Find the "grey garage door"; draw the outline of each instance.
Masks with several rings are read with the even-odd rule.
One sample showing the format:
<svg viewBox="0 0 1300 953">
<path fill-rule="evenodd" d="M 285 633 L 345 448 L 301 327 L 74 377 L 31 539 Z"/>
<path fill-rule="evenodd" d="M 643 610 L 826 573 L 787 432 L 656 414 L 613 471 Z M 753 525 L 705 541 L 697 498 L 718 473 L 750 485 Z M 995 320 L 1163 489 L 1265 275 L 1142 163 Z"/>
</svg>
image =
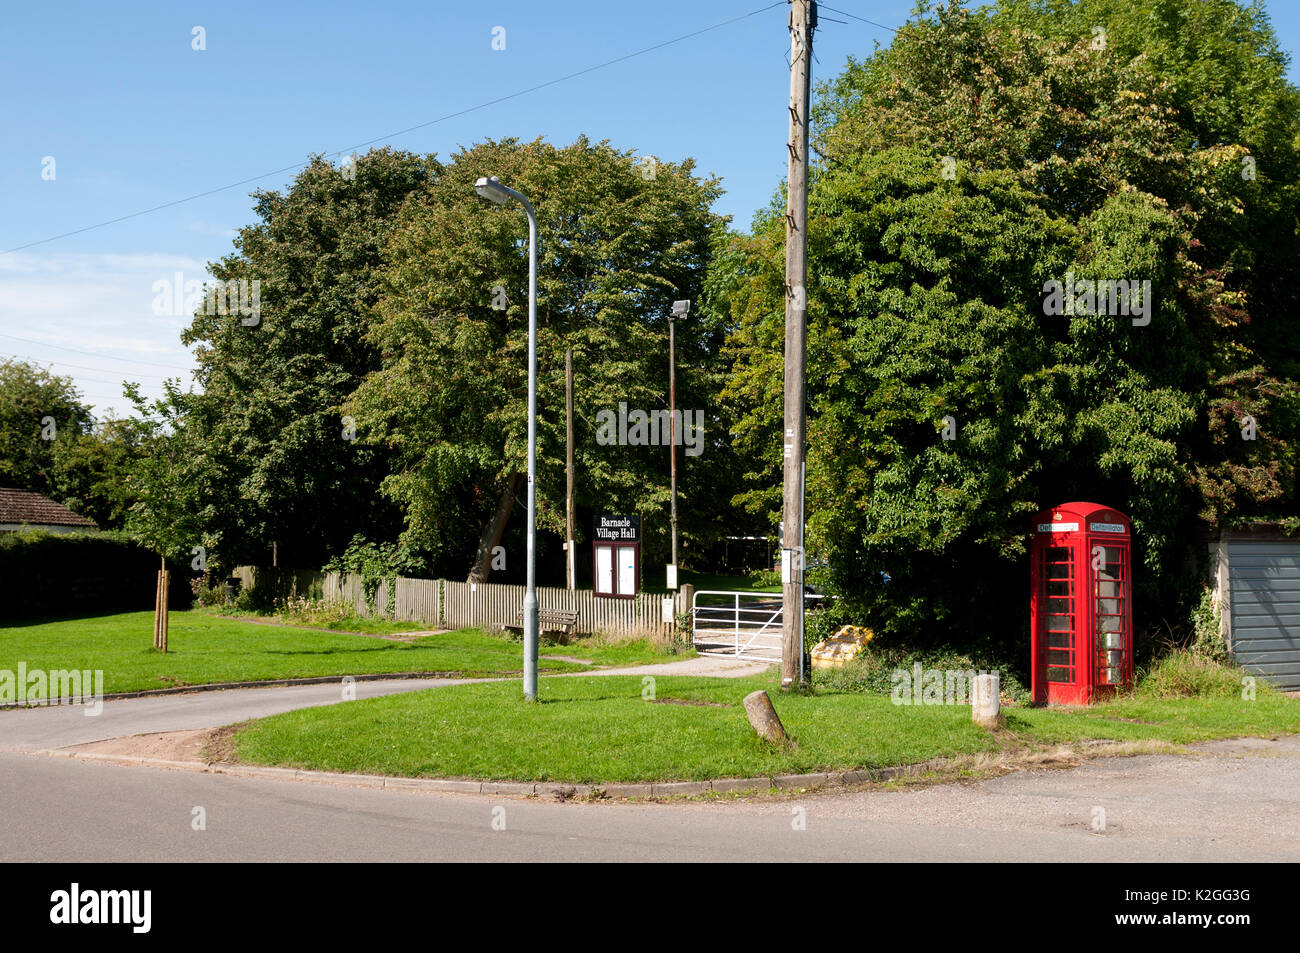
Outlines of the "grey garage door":
<svg viewBox="0 0 1300 953">
<path fill-rule="evenodd" d="M 1288 690 L 1300 690 L 1300 542 L 1234 542 L 1229 544 L 1231 627 L 1235 660 L 1246 670 L 1265 677 L 1275 686 Z"/>
</svg>

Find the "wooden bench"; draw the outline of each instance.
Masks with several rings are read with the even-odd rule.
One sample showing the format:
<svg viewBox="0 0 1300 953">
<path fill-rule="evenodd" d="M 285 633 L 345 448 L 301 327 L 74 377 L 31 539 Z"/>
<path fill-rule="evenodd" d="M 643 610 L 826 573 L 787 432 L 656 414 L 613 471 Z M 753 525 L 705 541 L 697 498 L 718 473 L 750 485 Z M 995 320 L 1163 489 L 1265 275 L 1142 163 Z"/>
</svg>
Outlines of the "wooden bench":
<svg viewBox="0 0 1300 953">
<path fill-rule="evenodd" d="M 538 608 L 538 620 L 539 636 L 542 632 L 549 631 L 561 632 L 566 636 L 572 635 L 576 629 L 578 618 L 578 611 Z M 523 609 L 516 614 L 516 622 L 512 624 L 506 624 L 503 628 L 523 630 Z"/>
</svg>

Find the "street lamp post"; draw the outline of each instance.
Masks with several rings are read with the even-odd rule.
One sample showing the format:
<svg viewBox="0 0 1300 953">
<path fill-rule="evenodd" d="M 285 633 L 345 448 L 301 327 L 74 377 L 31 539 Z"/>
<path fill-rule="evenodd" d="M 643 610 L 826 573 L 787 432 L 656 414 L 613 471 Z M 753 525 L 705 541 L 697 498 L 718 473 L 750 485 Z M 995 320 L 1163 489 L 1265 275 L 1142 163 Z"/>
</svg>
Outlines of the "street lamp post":
<svg viewBox="0 0 1300 953">
<path fill-rule="evenodd" d="M 675 323 L 678 318 L 685 318 L 690 308 L 690 300 L 678 300 L 673 303 L 669 318 L 670 340 L 670 434 L 671 504 L 670 516 L 671 528 L 671 565 L 666 582 L 669 589 L 677 589 L 678 556 L 677 547 L 678 536 L 677 505 L 677 467 L 676 463 L 677 427 L 675 372 Z"/>
<path fill-rule="evenodd" d="M 520 202 L 526 211 L 529 226 L 528 429 L 527 518 L 527 574 L 524 607 L 524 693 L 526 700 L 535 701 L 537 697 L 538 635 L 538 603 L 536 590 L 535 557 L 536 515 L 535 503 L 536 485 L 536 422 L 537 330 L 536 309 L 537 287 L 537 219 L 532 205 L 524 195 L 501 184 L 496 177 L 482 177 L 475 182 L 475 189 L 479 195 L 501 205 L 513 198 Z"/>
</svg>

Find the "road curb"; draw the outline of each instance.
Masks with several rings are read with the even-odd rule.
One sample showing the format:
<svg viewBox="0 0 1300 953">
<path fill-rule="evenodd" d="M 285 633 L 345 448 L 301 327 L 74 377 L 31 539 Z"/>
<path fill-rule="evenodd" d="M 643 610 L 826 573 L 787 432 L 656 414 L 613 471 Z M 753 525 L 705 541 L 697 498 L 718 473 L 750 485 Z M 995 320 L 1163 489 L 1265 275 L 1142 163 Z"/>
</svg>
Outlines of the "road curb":
<svg viewBox="0 0 1300 953">
<path fill-rule="evenodd" d="M 47 756 L 258 779 L 302 782 L 364 788 L 506 796 L 549 797 L 559 801 L 573 800 L 658 798 L 777 791 L 807 791 L 888 781 L 924 774 L 942 766 L 942 759 L 908 765 L 840 772 L 783 775 L 689 781 L 641 783 L 571 784 L 560 782 L 516 782 L 466 779 L 408 778 L 263 766 L 169 760 L 139 756 L 85 752 L 68 749 L 46 749 L 36 752 Z"/>
</svg>

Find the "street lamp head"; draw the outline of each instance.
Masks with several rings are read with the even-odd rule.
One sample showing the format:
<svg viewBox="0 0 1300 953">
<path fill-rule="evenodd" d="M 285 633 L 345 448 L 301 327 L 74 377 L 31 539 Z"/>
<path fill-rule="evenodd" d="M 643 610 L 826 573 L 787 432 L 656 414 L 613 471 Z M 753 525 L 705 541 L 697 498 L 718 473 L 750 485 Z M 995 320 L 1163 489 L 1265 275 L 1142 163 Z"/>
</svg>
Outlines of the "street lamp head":
<svg viewBox="0 0 1300 953">
<path fill-rule="evenodd" d="M 671 313 L 673 319 L 686 317 L 689 312 L 690 306 L 690 300 L 678 300 L 673 303 Z"/>
<path fill-rule="evenodd" d="M 505 187 L 501 185 L 496 177 L 480 177 L 475 184 L 475 189 L 479 196 L 490 200 L 498 204 L 503 204 L 508 201 L 511 196 Z"/>
</svg>

